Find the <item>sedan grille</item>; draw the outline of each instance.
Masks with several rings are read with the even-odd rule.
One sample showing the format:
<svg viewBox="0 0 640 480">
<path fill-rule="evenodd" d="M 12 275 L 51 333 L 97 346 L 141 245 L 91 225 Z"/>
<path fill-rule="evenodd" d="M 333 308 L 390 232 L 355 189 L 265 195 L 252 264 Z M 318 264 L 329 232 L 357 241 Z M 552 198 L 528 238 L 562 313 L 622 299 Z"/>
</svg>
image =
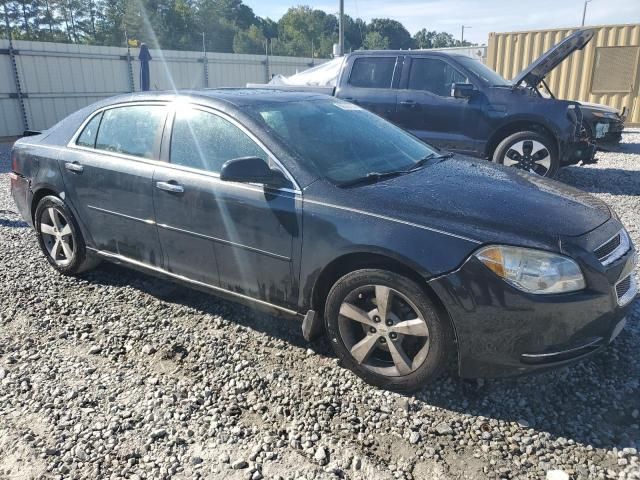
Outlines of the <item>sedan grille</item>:
<svg viewBox="0 0 640 480">
<path fill-rule="evenodd" d="M 625 230 L 623 229 L 612 238 L 594 250 L 596 256 L 604 266 L 609 265 L 627 253 L 631 247 L 631 245 L 629 237 Z"/>
<path fill-rule="evenodd" d="M 629 303 L 634 299 L 637 292 L 637 283 L 633 274 L 633 273 L 618 282 L 615 287 L 618 303 L 621 306 L 627 305 Z"/>
</svg>

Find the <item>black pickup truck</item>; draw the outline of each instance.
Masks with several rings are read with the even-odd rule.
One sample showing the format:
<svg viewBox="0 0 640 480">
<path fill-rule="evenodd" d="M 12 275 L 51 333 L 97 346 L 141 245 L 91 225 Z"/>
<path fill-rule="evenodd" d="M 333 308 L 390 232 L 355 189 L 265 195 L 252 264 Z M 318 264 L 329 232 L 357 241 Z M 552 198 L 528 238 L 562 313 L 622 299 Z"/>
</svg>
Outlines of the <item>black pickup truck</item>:
<svg viewBox="0 0 640 480">
<path fill-rule="evenodd" d="M 491 160 L 552 178 L 563 165 L 594 162 L 596 132 L 618 139 L 623 126 L 624 117 L 606 106 L 588 105 L 554 98 L 545 83 L 545 76 L 572 53 L 584 47 L 594 35 L 594 29 L 583 29 L 575 32 L 549 50 L 511 81 L 507 81 L 494 71 L 471 57 L 434 51 L 358 51 L 334 60 L 332 65 L 325 64 L 308 71 L 267 87 L 282 89 L 311 89 L 349 101 L 384 117 L 428 143 L 445 149 Z"/>
</svg>

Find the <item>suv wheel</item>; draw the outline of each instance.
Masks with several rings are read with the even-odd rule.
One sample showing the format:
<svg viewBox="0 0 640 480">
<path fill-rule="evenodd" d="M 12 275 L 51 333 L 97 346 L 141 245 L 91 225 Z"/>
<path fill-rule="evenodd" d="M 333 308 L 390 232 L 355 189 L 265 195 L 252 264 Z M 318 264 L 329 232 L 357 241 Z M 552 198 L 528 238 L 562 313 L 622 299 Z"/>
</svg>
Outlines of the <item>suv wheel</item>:
<svg viewBox="0 0 640 480">
<path fill-rule="evenodd" d="M 365 269 L 352 272 L 339 279 L 328 294 L 325 310 L 325 321 L 328 335 L 337 355 L 345 365 L 366 381 L 375 385 L 399 391 L 412 391 L 435 379 L 447 365 L 448 356 L 453 350 L 452 336 L 448 323 L 441 320 L 428 296 L 416 283 L 403 276 L 388 271 L 375 269 Z"/>
<path fill-rule="evenodd" d="M 556 174 L 559 168 L 559 163 L 558 151 L 554 141 L 547 136 L 534 131 L 523 131 L 510 135 L 500 142 L 493 155 L 493 161 L 507 166 L 511 166 L 545 177 L 553 178 Z"/>
<path fill-rule="evenodd" d="M 50 264 L 61 273 L 68 275 L 76 275 L 95 267 L 100 263 L 98 259 L 87 254 L 85 243 L 76 221 L 71 212 L 62 200 L 55 196 L 46 196 L 38 203 L 35 214 L 35 226 L 40 247 Z"/>
</svg>

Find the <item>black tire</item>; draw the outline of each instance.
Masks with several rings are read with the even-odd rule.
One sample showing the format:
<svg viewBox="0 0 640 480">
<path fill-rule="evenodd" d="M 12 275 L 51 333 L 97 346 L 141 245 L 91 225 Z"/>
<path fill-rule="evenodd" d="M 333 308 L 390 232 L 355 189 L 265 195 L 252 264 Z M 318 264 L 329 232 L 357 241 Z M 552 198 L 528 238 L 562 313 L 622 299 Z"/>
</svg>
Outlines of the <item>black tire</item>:
<svg viewBox="0 0 640 480">
<path fill-rule="evenodd" d="M 384 270 L 374 269 L 362 269 L 350 273 L 339 279 L 331 289 L 327 297 L 324 316 L 327 335 L 337 355 L 344 365 L 370 384 L 396 391 L 413 391 L 436 379 L 448 365 L 449 358 L 455 349 L 451 327 L 447 319 L 442 319 L 426 293 L 413 281 L 401 275 Z M 429 336 L 419 337 L 405 335 L 393 341 L 395 345 L 401 344 L 402 351 L 409 357 L 409 351 L 405 344 L 423 338 L 428 342 L 426 356 L 415 356 L 410 373 L 403 374 L 398 371 L 391 375 L 386 375 L 372 369 L 388 370 L 395 367 L 391 359 L 391 367 L 385 367 L 383 356 L 391 357 L 392 333 L 388 333 L 383 345 L 381 338 L 384 334 L 379 331 L 372 333 L 359 333 L 360 323 L 354 322 L 340 313 L 343 302 L 350 298 L 365 302 L 362 292 L 374 286 L 390 287 L 399 300 L 390 300 L 389 313 L 393 309 L 392 305 L 416 310 L 426 324 Z M 351 339 L 347 339 L 342 328 L 346 325 L 355 325 L 355 334 L 364 337 L 377 336 L 372 353 L 361 363 L 355 359 L 346 343 L 356 343 Z M 373 319 L 377 317 L 372 313 L 376 307 L 367 314 Z M 376 367 L 374 362 L 380 362 L 381 367 Z M 401 296 L 405 297 L 412 305 L 408 304 Z M 381 327 L 383 319 L 377 325 Z M 363 331 L 372 327 L 363 327 Z M 403 321 L 399 318 L 398 325 Z M 362 337 L 357 342 L 362 343 Z"/>
<path fill-rule="evenodd" d="M 510 164 L 518 161 L 512 166 L 549 178 L 553 178 L 557 173 L 560 166 L 560 162 L 557 145 L 555 140 L 543 134 L 532 131 L 522 131 L 510 135 L 501 141 L 496 148 L 493 154 L 493 161 L 500 164 Z M 521 156 L 513 147 L 517 145 L 536 145 L 536 142 L 544 147 L 543 149 L 538 149 L 531 152 L 524 151 L 525 155 Z M 537 162 L 537 155 L 544 155 L 545 151 L 548 153 L 548 163 L 546 155 L 542 160 L 545 164 Z"/>
<path fill-rule="evenodd" d="M 597 144 L 597 141 L 595 133 L 595 127 L 590 122 L 586 121 L 584 123 L 583 121 L 583 126 L 586 137 L 590 142 L 596 142 Z"/>
<path fill-rule="evenodd" d="M 72 276 L 80 274 L 94 268 L 100 263 L 100 259 L 92 255 L 88 254 L 83 236 L 75 218 L 62 199 L 52 195 L 42 197 L 36 208 L 34 222 L 40 248 L 51 265 L 60 273 Z M 43 226 L 44 219 L 54 223 L 50 218 L 52 208 L 56 213 L 56 220 L 71 232 L 65 236 L 72 252 L 68 259 L 65 251 L 59 255 L 54 255 L 51 251 L 52 247 L 51 243 L 55 243 L 55 236 L 43 233 L 43 228 L 47 228 L 48 222 Z M 57 256 L 64 257 L 56 260 Z"/>
</svg>

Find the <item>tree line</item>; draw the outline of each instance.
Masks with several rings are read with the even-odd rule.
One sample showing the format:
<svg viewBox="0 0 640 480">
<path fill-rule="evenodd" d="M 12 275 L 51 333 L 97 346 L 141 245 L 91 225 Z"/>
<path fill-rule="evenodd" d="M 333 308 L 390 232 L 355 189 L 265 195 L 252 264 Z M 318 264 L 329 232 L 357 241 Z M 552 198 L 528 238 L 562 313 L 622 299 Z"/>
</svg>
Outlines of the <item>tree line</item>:
<svg viewBox="0 0 640 480">
<path fill-rule="evenodd" d="M 183 50 L 200 50 L 205 47 L 207 51 L 260 54 L 268 50 L 269 54 L 325 58 L 331 56 L 333 44 L 338 42 L 338 19 L 336 15 L 306 6 L 291 7 L 278 21 L 257 16 L 242 0 L 3 0 L 0 15 L 4 16 L 0 30 L 2 36 L 7 37 L 7 21 L 13 39 L 116 46 L 126 45 L 127 39 L 145 42 L 152 48 Z M 345 51 L 361 49 L 397 49 L 450 47 L 463 45 L 450 34 L 423 29 L 412 36 L 400 22 L 386 18 L 377 18 L 369 22 L 345 15 Z"/>
</svg>

